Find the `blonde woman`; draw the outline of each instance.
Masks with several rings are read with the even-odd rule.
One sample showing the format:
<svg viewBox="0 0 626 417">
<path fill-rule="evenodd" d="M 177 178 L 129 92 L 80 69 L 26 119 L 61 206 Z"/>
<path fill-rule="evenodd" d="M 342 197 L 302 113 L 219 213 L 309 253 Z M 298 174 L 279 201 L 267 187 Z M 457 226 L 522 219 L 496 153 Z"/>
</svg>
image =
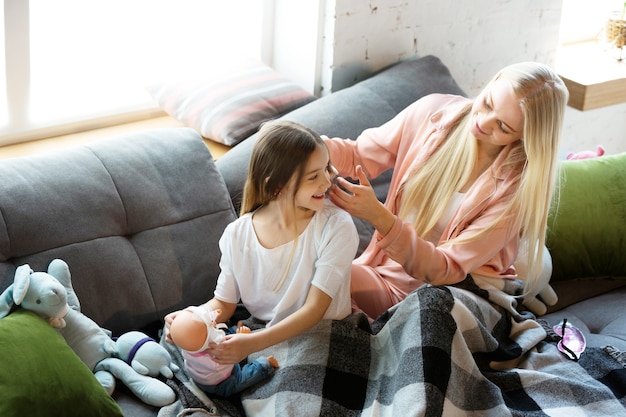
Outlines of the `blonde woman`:
<svg viewBox="0 0 626 417">
<path fill-rule="evenodd" d="M 551 264 L 544 246 L 547 219 L 553 193 L 560 135 L 568 93 L 563 82 L 550 67 L 537 63 L 527 62 L 511 65 L 501 70 L 474 100 L 458 96 L 435 94 L 420 99 L 383 126 L 366 130 L 354 141 L 324 138 L 340 176 L 355 178 L 360 183 L 354 184 L 340 177 L 330 193 L 332 202 L 350 213 L 371 223 L 376 229 L 368 248 L 353 262 L 351 291 L 354 310 L 363 311 L 373 319 L 406 297 L 408 293 L 426 283 L 437 285 L 458 284 L 470 276 L 501 280 L 523 279 L 528 300 L 544 288 L 544 302 L 551 305 L 557 299 L 547 284 Z M 373 178 L 390 168 L 394 170 L 386 203 L 379 203 L 367 179 Z M 518 261 L 525 276 L 520 276 L 514 265 Z M 546 307 L 535 304 L 540 314 Z"/>
<path fill-rule="evenodd" d="M 220 344 L 210 343 L 206 351 L 219 364 L 234 364 L 244 359 L 250 354 L 298 335 L 324 319 L 342 319 L 351 313 L 350 290 L 350 268 L 358 247 L 358 235 L 351 215 L 329 203 L 326 194 L 336 173 L 330 162 L 328 149 L 319 135 L 301 125 L 287 121 L 274 121 L 263 124 L 252 152 L 244 193 L 240 217 L 228 226 L 220 240 L 221 268 L 213 298 L 201 307 L 208 311 L 219 310 L 218 323 L 223 323 L 232 317 L 240 300 L 254 318 L 267 324 L 261 332 L 228 334 Z M 167 330 L 178 312 L 173 312 L 165 317 Z M 166 330 L 166 340 L 171 341 L 171 334 Z"/>
</svg>

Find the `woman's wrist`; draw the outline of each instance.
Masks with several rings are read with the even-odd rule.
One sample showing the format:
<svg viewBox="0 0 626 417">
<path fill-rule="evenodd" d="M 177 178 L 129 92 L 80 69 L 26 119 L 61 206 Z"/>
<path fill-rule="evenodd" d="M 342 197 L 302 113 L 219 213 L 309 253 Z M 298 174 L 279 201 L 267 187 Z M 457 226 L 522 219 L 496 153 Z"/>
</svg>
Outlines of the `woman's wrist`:
<svg viewBox="0 0 626 417">
<path fill-rule="evenodd" d="M 396 220 L 396 216 L 390 211 L 381 203 L 380 203 L 375 213 L 373 213 L 370 223 L 371 223 L 379 234 L 383 237 L 387 235 L 391 230 Z"/>
</svg>

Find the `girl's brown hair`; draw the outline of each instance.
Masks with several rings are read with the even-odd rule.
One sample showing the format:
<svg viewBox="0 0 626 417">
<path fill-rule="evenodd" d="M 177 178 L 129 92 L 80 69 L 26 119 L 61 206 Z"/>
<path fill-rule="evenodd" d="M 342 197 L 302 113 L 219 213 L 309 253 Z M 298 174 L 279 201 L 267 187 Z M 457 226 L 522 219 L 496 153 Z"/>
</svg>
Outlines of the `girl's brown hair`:
<svg viewBox="0 0 626 417">
<path fill-rule="evenodd" d="M 276 120 L 263 124 L 259 131 L 257 141 L 253 148 L 244 190 L 240 215 L 250 212 L 275 199 L 295 174 L 295 182 L 294 195 L 302 179 L 308 159 L 318 146 L 327 146 L 318 134 L 312 130 L 292 121 Z"/>
</svg>

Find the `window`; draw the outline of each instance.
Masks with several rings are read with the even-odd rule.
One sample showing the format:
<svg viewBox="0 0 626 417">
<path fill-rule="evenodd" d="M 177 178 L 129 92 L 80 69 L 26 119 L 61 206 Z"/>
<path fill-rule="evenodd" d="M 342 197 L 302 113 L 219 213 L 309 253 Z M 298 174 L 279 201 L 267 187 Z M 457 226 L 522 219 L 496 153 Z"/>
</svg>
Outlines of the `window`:
<svg viewBox="0 0 626 417">
<path fill-rule="evenodd" d="M 32 0 L 4 0 L 2 9 L 3 39 L 0 57 L 3 63 L 0 75 L 5 82 L 0 86 L 0 143 L 18 142 L 21 136 L 28 137 L 28 132 L 57 125 L 154 109 L 154 104 L 144 88 L 149 83 L 192 72 L 198 72 L 236 56 L 246 56 L 261 59 L 264 45 L 262 40 L 265 1 L 260 0 Z M 5 73 L 4 59 L 8 65 Z"/>
<path fill-rule="evenodd" d="M 561 44 L 557 54 L 556 69 L 564 80 L 570 92 L 569 106 L 579 110 L 590 110 L 624 102 L 626 98 L 623 93 L 626 86 L 626 68 L 620 58 L 626 58 L 626 48 L 617 48 L 615 42 L 608 43 L 605 30 L 608 18 L 616 16 L 620 19 L 626 5 L 625 0 L 600 0 L 592 2 L 585 0 L 563 0 L 560 39 Z"/>
<path fill-rule="evenodd" d="M 564 0 L 563 4 L 560 37 L 561 44 L 565 45 L 582 42 L 597 41 L 602 37 L 605 23 L 610 13 L 615 12 L 621 13 L 626 5 L 625 0 Z"/>
</svg>

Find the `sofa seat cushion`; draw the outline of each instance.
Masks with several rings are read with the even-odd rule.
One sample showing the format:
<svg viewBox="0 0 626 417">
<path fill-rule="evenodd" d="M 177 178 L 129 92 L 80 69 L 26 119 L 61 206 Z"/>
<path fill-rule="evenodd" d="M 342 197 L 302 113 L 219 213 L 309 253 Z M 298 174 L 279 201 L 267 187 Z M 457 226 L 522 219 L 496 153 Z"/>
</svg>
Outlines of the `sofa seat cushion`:
<svg viewBox="0 0 626 417">
<path fill-rule="evenodd" d="M 612 291 L 578 302 L 558 311 L 540 317 L 552 325 L 556 325 L 565 318 L 573 325 L 579 328 L 585 336 L 588 347 L 604 347 L 608 345 L 612 346 L 623 352 L 626 352 L 626 310 L 624 304 L 626 297 L 626 285 Z"/>
</svg>

